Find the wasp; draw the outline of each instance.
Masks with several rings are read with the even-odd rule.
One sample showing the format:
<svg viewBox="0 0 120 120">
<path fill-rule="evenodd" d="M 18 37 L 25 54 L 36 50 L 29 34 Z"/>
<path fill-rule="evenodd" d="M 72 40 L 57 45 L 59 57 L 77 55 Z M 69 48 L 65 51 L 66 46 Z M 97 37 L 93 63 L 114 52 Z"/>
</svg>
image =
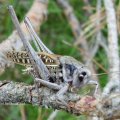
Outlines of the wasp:
<svg viewBox="0 0 120 120">
<path fill-rule="evenodd" d="M 40 49 L 38 53 L 37 51 L 37 58 L 38 56 L 39 60 L 42 60 L 43 64 L 48 70 L 50 74 L 49 75 L 48 81 L 44 80 L 40 79 L 42 78 L 36 78 L 39 79 L 40 83 L 44 83 L 44 85 L 48 86 L 48 82 L 50 87 L 50 85 L 53 85 L 54 88 L 54 84 L 61 85 L 62 83 L 63 87 L 59 90 L 57 96 L 62 95 L 71 87 L 76 88 L 80 88 L 88 83 L 93 83 L 94 85 L 94 82 L 90 80 L 91 73 L 89 69 L 84 65 L 80 62 L 74 58 L 70 56 L 64 56 L 55 54 L 45 46 L 45 45 L 42 41 L 37 35 L 34 30 L 28 18 L 26 18 L 25 21 L 26 25 L 30 28 L 28 29 L 35 38 L 34 41 L 38 41 L 35 43 L 38 50 L 40 46 Z M 33 69 L 33 65 L 29 55 L 27 51 L 19 51 L 21 52 L 15 51 L 11 51 L 6 54 L 6 55 L 9 60 L 17 64 L 19 64 L 27 67 L 28 68 Z M 38 47 L 37 45 L 38 43 Z M 95 83 L 96 85 L 96 82 Z"/>
</svg>

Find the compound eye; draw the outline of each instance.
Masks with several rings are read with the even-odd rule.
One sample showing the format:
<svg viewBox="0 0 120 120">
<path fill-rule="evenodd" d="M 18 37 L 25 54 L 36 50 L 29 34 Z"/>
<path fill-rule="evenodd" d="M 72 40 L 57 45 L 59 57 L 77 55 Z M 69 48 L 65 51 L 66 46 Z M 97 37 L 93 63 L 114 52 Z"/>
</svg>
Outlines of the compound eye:
<svg viewBox="0 0 120 120">
<path fill-rule="evenodd" d="M 82 82 L 84 78 L 83 76 L 78 76 L 79 81 Z"/>
<path fill-rule="evenodd" d="M 87 73 L 85 71 L 81 73 L 83 76 L 87 75 Z"/>
</svg>

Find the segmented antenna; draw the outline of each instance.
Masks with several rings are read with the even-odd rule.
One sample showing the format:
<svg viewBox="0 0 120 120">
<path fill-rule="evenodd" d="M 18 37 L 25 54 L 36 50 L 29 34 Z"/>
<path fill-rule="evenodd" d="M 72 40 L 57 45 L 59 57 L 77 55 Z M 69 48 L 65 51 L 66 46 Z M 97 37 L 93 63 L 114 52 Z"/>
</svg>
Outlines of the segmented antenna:
<svg viewBox="0 0 120 120">
<path fill-rule="evenodd" d="M 110 73 L 119 73 L 120 75 L 120 71 L 114 71 L 110 72 L 104 73 L 93 74 L 90 76 L 95 76 L 108 75 Z"/>
</svg>

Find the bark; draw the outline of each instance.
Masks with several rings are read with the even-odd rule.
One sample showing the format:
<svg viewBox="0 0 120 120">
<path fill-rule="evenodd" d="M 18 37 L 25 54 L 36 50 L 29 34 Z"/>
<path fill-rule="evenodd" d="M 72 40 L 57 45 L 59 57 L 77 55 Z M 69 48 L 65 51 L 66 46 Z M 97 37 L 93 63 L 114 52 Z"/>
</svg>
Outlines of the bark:
<svg viewBox="0 0 120 120">
<path fill-rule="evenodd" d="M 108 53 L 109 67 L 110 65 L 109 72 L 110 70 L 109 77 L 109 82 L 108 82 L 106 87 L 104 89 L 103 93 L 105 96 L 109 94 L 111 92 L 116 91 L 114 92 L 118 91 L 116 92 L 120 91 L 120 74 L 119 76 L 118 71 L 120 71 L 119 55 L 118 40 L 117 26 L 116 26 L 117 24 L 116 19 L 116 15 L 113 2 L 111 1 L 113 0 L 104 0 L 104 4 L 105 6 L 107 19 L 108 33 L 108 46 L 109 50 Z"/>
<path fill-rule="evenodd" d="M 106 98 L 103 98 L 97 99 L 91 96 L 81 96 L 77 94 L 73 93 L 67 92 L 63 97 L 64 102 L 63 101 L 59 101 L 56 97 L 56 93 L 57 91 L 44 87 L 40 87 L 39 90 L 39 95 L 34 85 L 27 85 L 23 83 L 17 83 L 10 81 L 0 81 L 0 104 L 23 104 L 29 104 L 36 105 L 42 107 L 50 107 L 54 109 L 64 110 L 70 113 L 77 115 L 86 114 L 84 115 L 94 116 L 95 113 L 97 116 L 104 117 L 104 119 L 112 119 L 119 118 L 120 116 L 120 94 L 116 94 L 110 95 Z M 65 101 L 66 104 L 64 104 Z"/>
</svg>

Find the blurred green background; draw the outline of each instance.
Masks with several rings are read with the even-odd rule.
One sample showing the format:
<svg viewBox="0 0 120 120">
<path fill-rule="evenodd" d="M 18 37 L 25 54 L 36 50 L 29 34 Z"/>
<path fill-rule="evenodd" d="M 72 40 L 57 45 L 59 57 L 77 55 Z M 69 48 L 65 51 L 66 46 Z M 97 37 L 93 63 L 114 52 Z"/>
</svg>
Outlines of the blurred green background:
<svg viewBox="0 0 120 120">
<path fill-rule="evenodd" d="M 47 21 L 43 23 L 40 29 L 40 33 L 39 34 L 44 43 L 55 53 L 57 54 L 66 55 L 72 56 L 79 60 L 82 60 L 81 57 L 79 50 L 75 47 L 74 46 L 72 47 L 64 43 L 63 41 L 66 41 L 73 45 L 74 39 L 75 39 L 73 35 L 69 24 L 63 13 L 62 9 L 58 6 L 55 0 L 51 0 L 49 3 L 48 8 L 48 17 Z M 23 119 L 21 113 L 24 112 L 26 117 L 26 120 L 46 120 L 53 111 L 52 109 L 39 108 L 35 106 L 29 105 L 4 105 L 6 106 L 2 105 L 0 107 L 0 120 L 21 120 Z M 7 38 L 12 32 L 14 28 L 9 14 L 6 6 L 10 4 L 13 5 L 17 15 L 20 21 L 24 18 L 24 16 L 29 9 L 33 2 L 33 0 L 8 0 L 10 1 L 4 0 L 0 0 L 0 42 L 1 42 Z M 13 80 L 19 82 L 24 82 L 28 84 L 32 84 L 32 78 L 28 75 L 23 75 L 21 71 L 24 68 L 18 65 L 14 65 L 16 67 L 7 69 L 4 74 L 0 76 L 0 80 Z M 90 16 L 85 15 L 88 11 L 83 9 L 86 5 L 85 6 L 84 0 L 69 0 L 69 1 L 72 6 L 74 10 L 74 12 L 81 24 L 88 21 L 89 17 Z M 65 119 L 73 120 L 77 120 L 79 119 L 84 120 L 88 119 L 84 116 L 80 116 L 78 117 L 74 116 L 60 110 L 55 119 L 56 120 L 67 120 Z M 102 59 L 107 57 L 105 56 L 104 51 L 101 47 L 96 55 L 95 59 L 107 69 L 108 68 L 107 59 Z M 104 86 L 107 80 L 107 75 L 103 75 L 105 76 L 100 76 L 100 82 L 102 86 Z M 90 0 L 90 6 L 95 9 L 92 9 L 92 14 L 94 14 L 96 9 L 96 1 L 92 0 Z M 102 72 L 104 72 L 97 66 L 95 66 L 97 71 Z M 106 36 L 107 34 L 106 26 L 103 31 L 103 32 Z M 92 40 L 93 36 L 89 38 Z"/>
</svg>

